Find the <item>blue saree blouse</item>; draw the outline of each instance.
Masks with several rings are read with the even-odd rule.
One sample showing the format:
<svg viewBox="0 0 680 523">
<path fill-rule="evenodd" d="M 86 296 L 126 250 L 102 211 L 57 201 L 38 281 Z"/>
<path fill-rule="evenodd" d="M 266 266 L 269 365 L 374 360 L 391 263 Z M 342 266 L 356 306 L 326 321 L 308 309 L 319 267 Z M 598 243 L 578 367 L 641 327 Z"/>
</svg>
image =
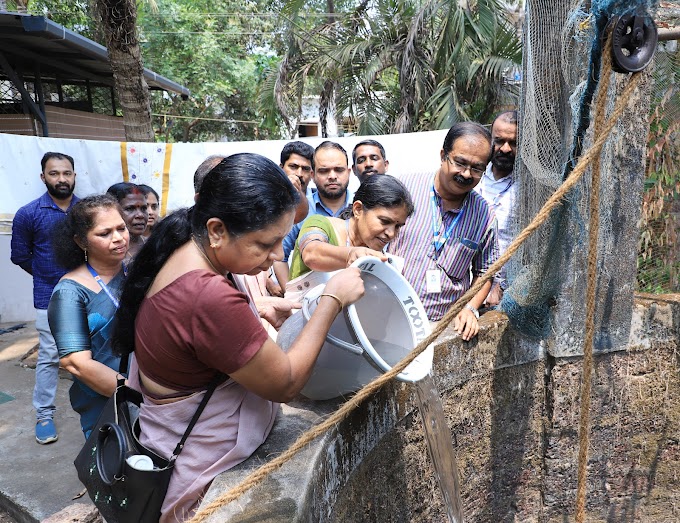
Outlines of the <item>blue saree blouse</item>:
<svg viewBox="0 0 680 523">
<path fill-rule="evenodd" d="M 112 353 L 111 342 L 112 326 L 116 310 L 116 306 L 104 290 L 96 292 L 70 279 L 62 279 L 55 287 L 48 306 L 48 317 L 51 330 L 56 342 L 60 359 L 72 353 L 87 350 L 91 351 L 92 359 L 118 371 L 120 358 Z M 80 416 L 82 430 L 87 437 L 94 426 L 108 398 L 98 393 L 74 376 L 69 394 L 72 407 Z M 117 298 L 121 295 L 125 275 L 121 270 L 107 285 L 110 292 Z"/>
</svg>

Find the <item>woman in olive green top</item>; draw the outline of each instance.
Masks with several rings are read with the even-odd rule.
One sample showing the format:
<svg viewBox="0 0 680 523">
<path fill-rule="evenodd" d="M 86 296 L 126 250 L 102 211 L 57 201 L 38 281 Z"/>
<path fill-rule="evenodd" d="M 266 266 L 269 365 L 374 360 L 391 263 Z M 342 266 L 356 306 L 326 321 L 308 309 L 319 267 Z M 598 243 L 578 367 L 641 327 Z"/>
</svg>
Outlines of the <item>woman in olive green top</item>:
<svg viewBox="0 0 680 523">
<path fill-rule="evenodd" d="M 394 239 L 414 209 L 411 197 L 405 186 L 397 179 L 389 175 L 373 175 L 364 181 L 355 194 L 353 204 L 343 211 L 340 218 L 336 218 L 314 215 L 305 220 L 297 240 L 292 257 L 290 273 L 291 280 L 310 271 L 328 272 L 346 268 L 361 256 L 374 256 L 386 262 L 387 257 L 383 252 L 388 243 Z"/>
</svg>

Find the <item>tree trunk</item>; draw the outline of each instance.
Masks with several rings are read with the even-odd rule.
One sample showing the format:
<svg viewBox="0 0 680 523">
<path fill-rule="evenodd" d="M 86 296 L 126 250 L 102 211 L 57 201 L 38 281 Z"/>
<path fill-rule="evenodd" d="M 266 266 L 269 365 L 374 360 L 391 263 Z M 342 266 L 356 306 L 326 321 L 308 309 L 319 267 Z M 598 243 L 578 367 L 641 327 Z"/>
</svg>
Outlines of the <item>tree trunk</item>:
<svg viewBox="0 0 680 523">
<path fill-rule="evenodd" d="M 324 83 L 320 98 L 320 103 L 319 112 L 322 135 L 323 138 L 328 138 L 328 116 L 331 109 L 336 82 L 327 78 Z M 331 25 L 335 24 L 337 20 L 335 13 L 334 0 L 327 0 L 328 23 Z M 341 120 L 339 116 L 336 121 L 341 122 Z"/>
<path fill-rule="evenodd" d="M 138 142 L 154 141 L 154 133 L 151 121 L 151 112 L 148 86 L 143 75 L 143 66 L 136 28 L 136 4 L 134 0 L 96 0 L 97 10 L 102 21 L 111 67 L 113 72 L 115 88 L 123 111 L 123 118 L 126 140 Z"/>
<path fill-rule="evenodd" d="M 323 138 L 328 138 L 328 117 L 332 107 L 333 100 L 333 96 L 335 89 L 335 83 L 333 80 L 327 79 L 324 83 L 323 89 L 320 97 L 319 112 L 320 121 Z"/>
</svg>

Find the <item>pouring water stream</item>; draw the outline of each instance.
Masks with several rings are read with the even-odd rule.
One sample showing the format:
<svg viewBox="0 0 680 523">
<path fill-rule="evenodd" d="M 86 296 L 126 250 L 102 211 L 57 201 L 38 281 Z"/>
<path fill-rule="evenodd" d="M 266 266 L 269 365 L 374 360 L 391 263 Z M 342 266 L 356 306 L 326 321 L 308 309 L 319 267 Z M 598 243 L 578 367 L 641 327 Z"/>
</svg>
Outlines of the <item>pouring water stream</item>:
<svg viewBox="0 0 680 523">
<path fill-rule="evenodd" d="M 430 457 L 435 470 L 435 474 L 441 489 L 449 523 L 463 523 L 463 511 L 460 490 L 456 452 L 453 446 L 451 435 L 447 425 L 443 407 L 437 387 L 430 373 L 426 377 L 414 383 Z"/>
</svg>

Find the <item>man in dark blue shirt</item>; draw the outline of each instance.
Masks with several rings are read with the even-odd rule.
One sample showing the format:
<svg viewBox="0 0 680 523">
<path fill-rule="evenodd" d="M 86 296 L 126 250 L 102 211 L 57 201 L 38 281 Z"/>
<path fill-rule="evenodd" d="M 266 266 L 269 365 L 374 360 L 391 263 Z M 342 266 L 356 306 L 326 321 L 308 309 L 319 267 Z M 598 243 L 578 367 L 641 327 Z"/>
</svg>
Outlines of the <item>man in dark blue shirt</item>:
<svg viewBox="0 0 680 523">
<path fill-rule="evenodd" d="M 39 348 L 33 402 L 37 420 L 35 432 L 37 443 L 46 444 L 57 440 L 58 436 L 53 420 L 58 379 L 59 358 L 56 345 L 49 328 L 47 317 L 47 309 L 53 288 L 66 271 L 55 262 L 52 246 L 52 228 L 64 219 L 68 211 L 79 199 L 73 194 L 76 176 L 73 158 L 65 154 L 54 152 L 47 152 L 41 160 L 42 172 L 40 176 L 47 189 L 41 197 L 20 208 L 15 215 L 12 228 L 11 251 L 11 261 L 33 276 L 33 286 L 34 306 L 36 310 L 36 328 L 39 334 Z"/>
</svg>

